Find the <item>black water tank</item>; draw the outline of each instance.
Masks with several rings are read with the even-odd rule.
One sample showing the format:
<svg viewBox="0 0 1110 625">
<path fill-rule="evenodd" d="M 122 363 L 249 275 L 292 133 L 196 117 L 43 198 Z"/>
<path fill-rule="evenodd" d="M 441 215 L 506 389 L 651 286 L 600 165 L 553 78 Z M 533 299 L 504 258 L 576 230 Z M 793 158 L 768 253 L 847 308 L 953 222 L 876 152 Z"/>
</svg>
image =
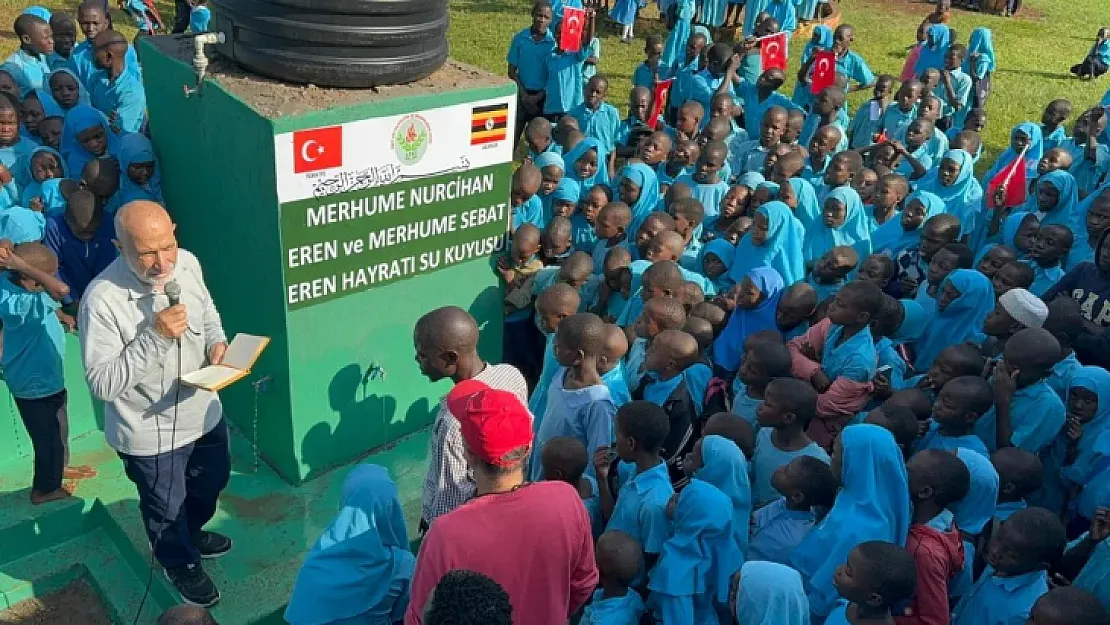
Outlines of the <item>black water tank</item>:
<svg viewBox="0 0 1110 625">
<path fill-rule="evenodd" d="M 334 87 L 361 88 L 409 82 L 429 76 L 444 63 L 448 54 L 447 30 L 448 22 L 447 0 L 209 0 L 212 16 L 210 31 L 226 33 L 226 43 L 216 49 L 250 71 L 284 81 Z"/>
</svg>

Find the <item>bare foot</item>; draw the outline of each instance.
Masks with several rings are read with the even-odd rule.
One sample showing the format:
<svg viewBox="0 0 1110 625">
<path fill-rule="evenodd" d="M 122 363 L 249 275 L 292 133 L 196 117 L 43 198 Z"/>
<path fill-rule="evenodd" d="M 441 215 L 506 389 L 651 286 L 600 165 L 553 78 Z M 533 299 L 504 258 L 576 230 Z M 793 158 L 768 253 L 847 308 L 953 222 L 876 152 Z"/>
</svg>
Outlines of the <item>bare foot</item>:
<svg viewBox="0 0 1110 625">
<path fill-rule="evenodd" d="M 64 479 L 87 479 L 95 477 L 98 475 L 97 471 L 92 467 L 84 465 L 78 465 L 76 466 L 69 466 L 64 469 L 63 475 Z"/>
<path fill-rule="evenodd" d="M 42 493 L 32 490 L 30 499 L 33 505 L 39 505 L 63 499 L 72 496 L 76 489 L 76 485 L 71 482 L 64 482 L 62 487 L 52 492 L 46 493 Z"/>
</svg>

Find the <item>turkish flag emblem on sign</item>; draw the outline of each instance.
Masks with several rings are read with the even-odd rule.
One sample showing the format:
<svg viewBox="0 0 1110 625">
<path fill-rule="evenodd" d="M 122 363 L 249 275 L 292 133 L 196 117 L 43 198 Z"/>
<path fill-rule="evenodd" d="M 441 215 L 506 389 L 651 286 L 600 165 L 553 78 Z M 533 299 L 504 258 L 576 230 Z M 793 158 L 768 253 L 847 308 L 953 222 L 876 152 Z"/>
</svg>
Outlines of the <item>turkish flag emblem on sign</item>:
<svg viewBox="0 0 1110 625">
<path fill-rule="evenodd" d="M 564 7 L 564 13 L 560 33 L 559 48 L 566 52 L 575 52 L 580 51 L 585 24 L 585 10 L 573 7 Z"/>
<path fill-rule="evenodd" d="M 812 77 L 810 83 L 810 92 L 816 95 L 826 88 L 835 84 L 836 68 L 836 58 L 834 53 L 830 51 L 817 51 L 814 56 L 814 60 L 812 66 Z"/>
<path fill-rule="evenodd" d="M 304 131 L 293 132 L 294 168 L 294 173 L 305 173 L 343 166 L 343 130 L 341 125 Z"/>
<path fill-rule="evenodd" d="M 761 62 L 761 71 L 765 72 L 771 69 L 779 69 L 786 70 L 787 66 L 787 50 L 786 33 L 779 33 L 762 39 L 760 48 Z"/>
</svg>

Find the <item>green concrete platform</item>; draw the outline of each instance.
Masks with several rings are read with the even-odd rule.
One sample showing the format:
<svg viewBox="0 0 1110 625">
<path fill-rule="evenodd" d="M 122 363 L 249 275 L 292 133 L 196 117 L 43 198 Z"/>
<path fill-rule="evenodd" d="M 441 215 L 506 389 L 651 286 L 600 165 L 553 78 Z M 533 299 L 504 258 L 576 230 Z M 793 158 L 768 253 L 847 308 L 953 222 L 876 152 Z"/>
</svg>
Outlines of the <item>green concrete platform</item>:
<svg viewBox="0 0 1110 625">
<path fill-rule="evenodd" d="M 150 549 L 140 520 L 134 488 L 123 474 L 122 464 L 97 430 L 75 438 L 71 443 L 72 464 L 93 465 L 100 474 L 94 479 L 81 481 L 74 499 L 33 507 L 28 498 L 31 473 L 29 457 L 0 465 L 0 610 L 33 596 L 43 596 L 83 576 L 100 594 L 114 620 L 122 625 L 133 623 L 149 575 Z M 224 625 L 285 623 L 281 616 L 302 558 L 336 512 L 339 491 L 349 465 L 299 487 L 292 487 L 264 463 L 255 463 L 250 442 L 236 432 L 232 436 L 233 469 L 230 484 L 221 497 L 219 508 L 208 528 L 232 536 L 236 547 L 225 557 L 204 564 L 221 591 L 222 600 L 212 613 Z M 419 517 L 420 491 L 425 470 L 428 438 L 426 430 L 400 440 L 363 460 L 387 467 L 397 484 L 413 537 Z M 156 565 L 150 595 L 138 622 L 151 624 L 162 611 L 179 599 Z"/>
</svg>

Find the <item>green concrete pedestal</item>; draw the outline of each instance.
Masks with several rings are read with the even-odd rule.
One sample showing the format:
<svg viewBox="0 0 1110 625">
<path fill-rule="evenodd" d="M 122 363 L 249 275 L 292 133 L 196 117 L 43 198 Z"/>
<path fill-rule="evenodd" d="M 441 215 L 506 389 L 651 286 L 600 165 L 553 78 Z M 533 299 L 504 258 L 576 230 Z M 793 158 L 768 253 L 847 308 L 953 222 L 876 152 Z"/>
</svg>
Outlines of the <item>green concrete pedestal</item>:
<svg viewBox="0 0 1110 625">
<path fill-rule="evenodd" d="M 515 85 L 453 62 L 424 82 L 372 92 L 292 86 L 249 76 L 216 60 L 200 93 L 186 94 L 195 84 L 191 43 L 166 37 L 143 40 L 139 49 L 148 101 L 151 133 L 161 165 L 166 203 L 177 224 L 180 244 L 198 256 L 229 335 L 240 331 L 274 338 L 250 376 L 221 393 L 228 416 L 256 441 L 258 452 L 285 480 L 298 485 L 429 424 L 444 387 L 429 384 L 415 365 L 411 332 L 417 317 L 437 306 L 457 305 L 470 310 L 483 327 L 481 349 L 492 358 L 500 357 L 502 297 L 490 255 L 502 247 L 509 214 Z"/>
</svg>

